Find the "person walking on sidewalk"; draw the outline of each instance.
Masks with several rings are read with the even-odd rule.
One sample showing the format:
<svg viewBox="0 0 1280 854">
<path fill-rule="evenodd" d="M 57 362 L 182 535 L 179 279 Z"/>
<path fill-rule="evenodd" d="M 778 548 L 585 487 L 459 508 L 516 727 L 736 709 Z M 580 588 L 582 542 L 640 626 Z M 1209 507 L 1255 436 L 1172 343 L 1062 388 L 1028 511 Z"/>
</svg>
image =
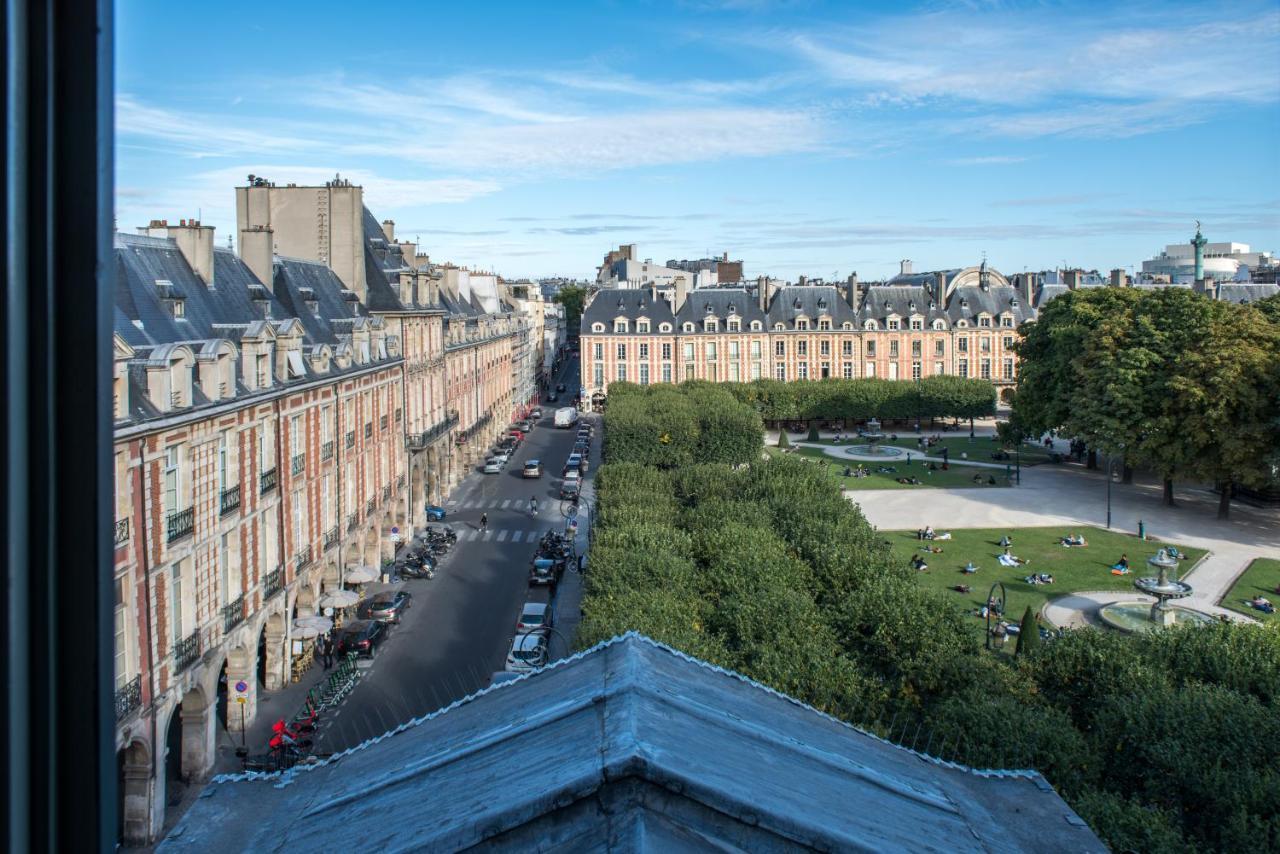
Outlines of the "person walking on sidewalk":
<svg viewBox="0 0 1280 854">
<path fill-rule="evenodd" d="M 482 532 L 487 531 L 487 523 L 488 525 L 487 513 L 482 513 L 479 524 L 480 529 Z"/>
<path fill-rule="evenodd" d="M 326 633 L 320 637 L 320 644 L 324 669 L 327 671 L 332 668 L 334 661 L 334 642 L 330 634 Z"/>
</svg>

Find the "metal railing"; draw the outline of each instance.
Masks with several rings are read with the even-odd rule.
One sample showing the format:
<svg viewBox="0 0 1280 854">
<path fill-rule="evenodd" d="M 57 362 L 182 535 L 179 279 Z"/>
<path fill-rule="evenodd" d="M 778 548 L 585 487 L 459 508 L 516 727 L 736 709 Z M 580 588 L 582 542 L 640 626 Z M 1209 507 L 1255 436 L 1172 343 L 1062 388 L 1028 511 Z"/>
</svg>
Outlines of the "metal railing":
<svg viewBox="0 0 1280 854">
<path fill-rule="evenodd" d="M 192 534 L 194 529 L 194 506 L 183 510 L 170 513 L 167 519 L 167 542 L 171 543 L 178 539 Z"/>
<path fill-rule="evenodd" d="M 220 514 L 224 515 L 230 513 L 240 507 L 241 503 L 241 489 L 238 484 L 220 492 Z"/>
<path fill-rule="evenodd" d="M 446 433 L 458 424 L 460 419 L 459 414 L 455 411 L 451 411 L 444 419 L 421 433 L 406 435 L 406 442 L 410 449 L 420 449 L 424 448 L 433 441 Z"/>
<path fill-rule="evenodd" d="M 355 431 L 348 431 L 345 436 L 345 448 L 350 449 L 354 447 L 356 439 L 356 435 Z"/>
<path fill-rule="evenodd" d="M 306 457 L 305 453 L 293 455 L 291 462 L 291 475 L 296 476 L 302 473 L 305 468 Z"/>
<path fill-rule="evenodd" d="M 453 351 L 467 347 L 482 344 L 488 342 L 510 337 L 517 334 L 515 330 L 486 335 L 482 335 L 466 336 L 461 340 L 446 344 L 444 348 L 445 352 Z"/>
<path fill-rule="evenodd" d="M 226 605 L 222 609 L 223 627 L 224 633 L 228 632 L 245 619 L 245 611 L 244 606 L 245 602 L 244 595 L 242 594 L 234 600 Z"/>
<path fill-rule="evenodd" d="M 279 477 L 277 469 L 274 467 L 263 472 L 260 477 L 260 494 L 266 494 L 277 487 Z"/>
<path fill-rule="evenodd" d="M 405 487 L 407 480 L 406 475 L 402 473 L 398 475 L 396 481 L 396 485 L 397 489 L 402 489 Z"/>
<path fill-rule="evenodd" d="M 128 541 L 130 537 L 130 519 L 126 517 L 115 521 L 114 532 L 114 545 L 118 547 Z"/>
<path fill-rule="evenodd" d="M 200 638 L 198 630 L 174 644 L 173 649 L 174 664 L 176 672 L 180 672 L 191 666 L 199 658 L 200 652 L 199 646 Z"/>
<path fill-rule="evenodd" d="M 334 457 L 335 444 L 333 440 L 325 441 L 321 446 L 321 460 L 324 461 Z"/>
<path fill-rule="evenodd" d="M 284 584 L 284 567 L 279 565 L 276 569 L 268 573 L 263 580 L 263 597 L 264 601 L 268 599 L 283 590 Z"/>
<path fill-rule="evenodd" d="M 365 513 L 366 517 L 370 516 L 374 513 L 376 506 L 376 499 L 368 499 L 366 503 L 365 509 Z"/>
<path fill-rule="evenodd" d="M 115 721 L 119 722 L 141 706 L 141 676 L 137 675 L 123 686 L 115 691 L 114 699 L 115 703 Z"/>
<path fill-rule="evenodd" d="M 295 556 L 295 569 L 300 570 L 312 562 L 312 549 L 310 543 L 297 552 Z"/>
<path fill-rule="evenodd" d="M 382 500 L 384 503 L 389 501 L 392 493 L 392 489 L 390 485 L 385 485 L 382 490 Z"/>
<path fill-rule="evenodd" d="M 385 415 L 380 416 L 379 423 L 379 427 L 380 431 L 384 432 L 388 430 L 389 424 L 389 416 Z"/>
<path fill-rule="evenodd" d="M 355 530 L 359 522 L 359 514 L 354 512 L 347 515 L 347 529 L 349 532 Z"/>
<path fill-rule="evenodd" d="M 326 551 L 338 543 L 339 536 L 339 531 L 336 525 L 323 533 L 323 549 Z"/>
</svg>

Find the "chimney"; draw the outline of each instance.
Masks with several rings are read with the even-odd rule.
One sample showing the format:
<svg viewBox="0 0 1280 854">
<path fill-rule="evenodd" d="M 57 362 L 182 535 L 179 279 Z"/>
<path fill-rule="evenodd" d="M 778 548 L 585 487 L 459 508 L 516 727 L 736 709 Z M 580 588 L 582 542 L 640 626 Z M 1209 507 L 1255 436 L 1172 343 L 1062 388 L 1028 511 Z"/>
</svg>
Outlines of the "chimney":
<svg viewBox="0 0 1280 854">
<path fill-rule="evenodd" d="M 806 275 L 800 275 L 798 279 L 798 286 L 806 286 L 808 283 L 808 279 Z"/>
<path fill-rule="evenodd" d="M 764 313 L 768 308 L 768 293 L 767 278 L 763 276 L 759 276 L 756 281 L 757 291 L 757 297 L 760 309 Z"/>
<path fill-rule="evenodd" d="M 240 230 L 240 258 L 260 282 L 269 290 L 273 290 L 274 230 L 269 226 L 255 226 Z"/>
<path fill-rule="evenodd" d="M 936 275 L 936 281 L 934 299 L 941 305 L 945 304 L 947 289 L 946 273 L 939 271 Z"/>
<path fill-rule="evenodd" d="M 214 285 L 214 265 L 213 260 L 214 238 L 214 228 L 210 226 L 202 226 L 197 219 L 183 219 L 178 226 L 167 226 L 168 237 L 174 239 L 179 249 L 195 273 L 209 288 Z"/>
<path fill-rule="evenodd" d="M 851 309 L 857 311 L 860 295 L 859 291 L 858 278 L 856 272 L 852 272 L 848 277 L 846 285 L 846 300 Z"/>
<path fill-rule="evenodd" d="M 1031 306 L 1033 302 L 1033 295 L 1035 274 L 1025 272 L 1020 274 L 1016 274 L 1014 278 L 1015 284 L 1015 288 L 1025 305 Z"/>
<path fill-rule="evenodd" d="M 382 228 L 387 242 L 389 245 L 395 243 L 395 224 L 393 220 L 388 219 L 381 222 Z"/>
<path fill-rule="evenodd" d="M 907 259 L 900 260 L 900 275 L 904 276 L 911 275 L 913 271 L 912 262 Z"/>
<path fill-rule="evenodd" d="M 678 313 L 686 301 L 688 288 L 688 280 L 683 276 L 676 276 L 674 280 L 674 285 L 675 301 L 673 305 L 673 313 Z"/>
<path fill-rule="evenodd" d="M 1127 284 L 1125 271 L 1121 268 L 1117 268 L 1110 271 L 1110 282 L 1113 287 L 1122 287 Z"/>
<path fill-rule="evenodd" d="M 1074 290 L 1078 288 L 1080 284 L 1080 277 L 1081 271 L 1077 269 L 1064 271 L 1064 281 L 1069 289 Z"/>
</svg>

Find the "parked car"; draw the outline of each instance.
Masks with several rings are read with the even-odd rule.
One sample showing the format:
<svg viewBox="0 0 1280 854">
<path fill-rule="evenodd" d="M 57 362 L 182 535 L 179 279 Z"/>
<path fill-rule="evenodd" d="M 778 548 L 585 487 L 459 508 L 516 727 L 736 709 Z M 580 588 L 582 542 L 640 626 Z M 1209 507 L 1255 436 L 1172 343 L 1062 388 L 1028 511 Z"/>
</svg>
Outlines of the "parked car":
<svg viewBox="0 0 1280 854">
<path fill-rule="evenodd" d="M 542 473 L 540 461 L 536 459 L 531 459 L 524 464 L 522 474 L 523 478 L 540 478 Z"/>
<path fill-rule="evenodd" d="M 487 460 L 482 469 L 483 473 L 488 474 L 498 474 L 502 472 L 503 468 L 503 461 L 498 458 L 494 457 Z"/>
<path fill-rule="evenodd" d="M 510 452 L 497 448 L 490 454 L 490 458 L 498 460 L 502 464 L 504 465 L 509 462 L 510 456 Z"/>
<path fill-rule="evenodd" d="M 446 511 L 443 507 L 436 505 L 428 505 L 426 508 L 426 513 L 429 520 L 436 521 L 443 521 L 446 516 Z"/>
<path fill-rule="evenodd" d="M 373 620 L 384 623 L 400 623 L 404 612 L 411 604 L 412 595 L 405 590 L 381 591 L 360 604 L 357 609 L 357 616 L 364 620 Z"/>
<path fill-rule="evenodd" d="M 556 385 L 555 390 L 556 392 L 561 393 L 565 392 L 566 386 L 562 383 Z"/>
<path fill-rule="evenodd" d="M 547 395 L 545 399 L 547 403 L 554 403 L 558 401 L 558 395 L 553 392 Z"/>
<path fill-rule="evenodd" d="M 506 669 L 511 672 L 522 673 L 534 670 L 544 665 L 547 660 L 547 638 L 541 634 L 533 635 L 527 634 L 514 637 L 506 662 Z"/>
<path fill-rule="evenodd" d="M 523 431 L 515 427 L 511 427 L 506 435 L 514 439 L 517 444 L 523 441 L 525 437 Z"/>
<path fill-rule="evenodd" d="M 549 627 L 553 625 L 551 610 L 547 603 L 535 602 L 526 602 L 523 606 L 521 614 L 516 625 L 517 634 L 533 631 L 544 626 Z"/>
<path fill-rule="evenodd" d="M 527 434 L 534 428 L 534 422 L 527 420 L 522 420 L 515 425 L 522 433 Z"/>
<path fill-rule="evenodd" d="M 570 471 L 580 471 L 581 457 L 579 454 L 575 453 L 569 456 L 565 464 L 562 474 L 566 474 Z"/>
<path fill-rule="evenodd" d="M 566 479 L 561 485 L 559 492 L 559 497 L 563 500 L 571 500 L 576 501 L 580 495 L 580 481 L 577 479 Z"/>
<path fill-rule="evenodd" d="M 341 656 L 349 652 L 353 652 L 362 657 L 373 657 L 375 653 L 385 636 L 386 627 L 382 622 L 371 620 L 356 620 L 345 625 L 341 630 L 338 642 L 338 651 Z"/>
<path fill-rule="evenodd" d="M 529 417 L 535 421 L 541 419 L 543 416 L 543 412 L 540 407 L 535 407 L 531 412 Z"/>
<path fill-rule="evenodd" d="M 529 585 L 554 585 L 559 580 L 559 576 L 563 569 L 564 563 L 548 557 L 536 557 L 531 562 L 529 581 Z"/>
</svg>

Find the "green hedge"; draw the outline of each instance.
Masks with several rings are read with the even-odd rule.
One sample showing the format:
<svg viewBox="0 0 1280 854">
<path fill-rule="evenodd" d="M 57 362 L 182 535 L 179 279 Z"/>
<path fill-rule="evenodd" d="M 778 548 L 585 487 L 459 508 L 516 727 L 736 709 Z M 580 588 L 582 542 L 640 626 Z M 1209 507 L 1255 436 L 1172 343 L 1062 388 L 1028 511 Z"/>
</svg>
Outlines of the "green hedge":
<svg viewBox="0 0 1280 854">
<path fill-rule="evenodd" d="M 945 375 L 927 377 L 915 382 L 879 379 L 831 379 L 790 382 L 762 379 L 746 383 L 732 383 L 725 386 L 740 400 L 752 406 L 768 421 L 843 420 L 937 418 L 980 418 L 995 414 L 996 390 L 990 381 Z"/>
<path fill-rule="evenodd" d="M 734 397 L 726 387 L 708 383 L 687 383 L 677 386 L 616 383 L 610 386 L 609 404 L 605 417 L 604 447 L 606 458 L 612 462 L 630 462 L 666 469 L 678 468 L 698 463 L 742 464 L 759 456 L 762 446 L 763 425 L 757 412 Z"/>
</svg>

